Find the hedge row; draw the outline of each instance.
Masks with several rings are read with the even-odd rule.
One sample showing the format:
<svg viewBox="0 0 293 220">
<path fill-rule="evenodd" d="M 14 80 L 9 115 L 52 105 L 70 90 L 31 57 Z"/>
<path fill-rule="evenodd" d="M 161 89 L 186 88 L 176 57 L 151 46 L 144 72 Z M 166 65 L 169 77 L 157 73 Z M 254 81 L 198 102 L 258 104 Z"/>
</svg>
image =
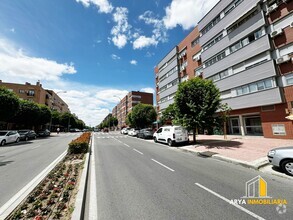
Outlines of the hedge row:
<svg viewBox="0 0 293 220">
<path fill-rule="evenodd" d="M 87 133 L 84 133 L 79 137 L 76 139 L 71 141 L 71 143 L 69 143 L 68 153 L 70 154 L 74 154 L 87 153 L 89 149 L 89 144 L 91 133 L 89 132 L 85 132 Z"/>
</svg>

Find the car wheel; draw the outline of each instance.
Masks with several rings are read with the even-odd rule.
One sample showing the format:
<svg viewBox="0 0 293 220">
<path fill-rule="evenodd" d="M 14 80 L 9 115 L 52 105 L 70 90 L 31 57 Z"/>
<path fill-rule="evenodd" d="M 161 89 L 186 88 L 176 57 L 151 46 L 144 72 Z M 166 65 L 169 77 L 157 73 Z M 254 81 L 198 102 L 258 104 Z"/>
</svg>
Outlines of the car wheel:
<svg viewBox="0 0 293 220">
<path fill-rule="evenodd" d="M 169 146 L 173 146 L 173 141 L 170 139 L 168 139 L 168 144 Z"/>
<path fill-rule="evenodd" d="M 154 137 L 154 142 L 157 143 L 157 139 L 158 138 Z"/>
<path fill-rule="evenodd" d="M 35 139 L 38 137 L 35 135 L 34 138 Z"/>
<path fill-rule="evenodd" d="M 25 137 L 25 141 L 28 141 L 28 137 Z"/>
<path fill-rule="evenodd" d="M 293 160 L 286 160 L 282 162 L 281 165 L 282 170 L 287 174 L 293 176 Z"/>
<path fill-rule="evenodd" d="M 6 142 L 5 140 L 2 140 L 0 145 L 3 146 L 7 143 Z"/>
<path fill-rule="evenodd" d="M 18 143 L 20 139 L 18 137 L 15 142 Z"/>
</svg>

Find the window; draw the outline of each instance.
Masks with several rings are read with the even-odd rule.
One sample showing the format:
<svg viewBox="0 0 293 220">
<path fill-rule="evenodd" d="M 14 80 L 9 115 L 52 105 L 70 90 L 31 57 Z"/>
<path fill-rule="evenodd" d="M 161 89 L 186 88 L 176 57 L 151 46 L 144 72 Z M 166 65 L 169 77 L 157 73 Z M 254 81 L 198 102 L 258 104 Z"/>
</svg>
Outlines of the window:
<svg viewBox="0 0 293 220">
<path fill-rule="evenodd" d="M 232 26 L 227 30 L 228 35 L 230 33 L 239 27 L 243 24 L 247 22 L 247 21 L 258 13 L 258 10 L 257 9 L 255 10 L 249 14 L 244 18 L 238 21 Z M 239 1 L 235 3 L 236 7 L 238 5 L 244 0 L 242 0 L 240 2 L 240 0 Z M 236 4 L 237 3 L 237 5 Z"/>
<path fill-rule="evenodd" d="M 288 85 L 293 85 L 293 74 L 290 74 L 285 76 L 287 84 Z"/>
<path fill-rule="evenodd" d="M 228 70 L 226 70 L 221 72 L 217 74 L 216 74 L 213 76 L 209 78 L 209 79 L 213 81 L 217 81 L 221 79 L 225 78 L 229 76 Z"/>
<path fill-rule="evenodd" d="M 270 77 L 269 79 L 264 80 L 254 83 L 253 83 L 236 88 L 236 92 L 238 96 L 246 94 L 271 88 L 273 87 L 273 81 Z"/>
<path fill-rule="evenodd" d="M 193 47 L 199 43 L 199 37 L 195 39 L 191 42 L 191 47 Z"/>
<path fill-rule="evenodd" d="M 33 90 L 29 90 L 27 94 L 29 96 L 34 96 L 35 95 L 35 91 Z"/>
<path fill-rule="evenodd" d="M 20 94 L 24 94 L 26 92 L 24 90 L 20 89 L 19 92 Z"/>
<path fill-rule="evenodd" d="M 241 42 L 240 40 L 239 42 L 238 42 L 230 47 L 230 49 L 231 53 L 232 53 L 238 50 L 242 47 Z"/>
<path fill-rule="evenodd" d="M 213 57 L 209 60 L 205 62 L 205 65 L 206 67 L 210 66 L 226 57 L 225 51 L 222 52 L 217 55 Z"/>
<path fill-rule="evenodd" d="M 223 38 L 223 34 L 222 33 L 220 34 L 210 41 L 205 45 L 203 46 L 203 50 L 206 50 L 211 47 L 218 42 Z"/>
<path fill-rule="evenodd" d="M 272 130 L 274 135 L 286 135 L 285 125 L 283 124 L 273 124 L 272 126 Z"/>
<path fill-rule="evenodd" d="M 194 70 L 194 75 L 196 76 L 200 76 L 203 72 L 203 67 L 202 66 Z"/>
</svg>

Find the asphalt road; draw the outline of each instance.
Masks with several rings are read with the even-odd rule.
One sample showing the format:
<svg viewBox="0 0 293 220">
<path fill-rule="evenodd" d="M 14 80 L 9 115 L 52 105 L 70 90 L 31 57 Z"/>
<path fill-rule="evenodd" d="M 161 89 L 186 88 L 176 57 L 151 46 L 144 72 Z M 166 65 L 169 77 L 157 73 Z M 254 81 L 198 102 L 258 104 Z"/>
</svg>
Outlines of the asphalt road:
<svg viewBox="0 0 293 220">
<path fill-rule="evenodd" d="M 208 158 L 202 158 L 168 146 L 121 135 L 117 133 L 113 134 L 95 133 L 94 148 L 87 195 L 85 218 L 93 220 L 114 219 L 217 219 L 292 219 L 293 213 L 293 182 L 284 178 L 272 176 L 253 170 Z M 274 199 L 286 199 L 288 203 L 286 207 L 286 213 L 278 214 L 276 205 L 248 205 L 234 206 L 228 201 L 238 199 L 246 195 L 245 187 L 246 182 L 259 175 L 264 178 L 267 183 L 267 194 Z M 285 210 L 283 206 L 278 212 Z"/>
<path fill-rule="evenodd" d="M 25 142 L 20 142 L 16 144 L 10 144 L 0 147 L 0 208 L 4 204 L 13 196 L 27 184 L 50 164 L 66 150 L 69 142 L 80 134 L 76 133 L 66 134 L 52 135 L 46 138 L 41 138 Z"/>
</svg>

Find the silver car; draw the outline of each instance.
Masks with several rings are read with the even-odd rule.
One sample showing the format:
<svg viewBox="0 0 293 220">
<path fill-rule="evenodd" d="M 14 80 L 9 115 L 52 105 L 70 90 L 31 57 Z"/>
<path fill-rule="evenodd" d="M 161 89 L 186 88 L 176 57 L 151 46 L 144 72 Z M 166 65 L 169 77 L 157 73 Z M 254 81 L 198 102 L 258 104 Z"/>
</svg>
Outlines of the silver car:
<svg viewBox="0 0 293 220">
<path fill-rule="evenodd" d="M 16 131 L 0 131 L 0 146 L 2 146 L 8 143 L 19 142 L 20 138 L 20 136 L 18 132 Z"/>
<path fill-rule="evenodd" d="M 287 174 L 293 176 L 293 146 L 289 146 L 291 147 L 282 147 L 273 149 L 268 152 L 268 159 L 270 163 L 274 166 L 279 167 Z"/>
</svg>

